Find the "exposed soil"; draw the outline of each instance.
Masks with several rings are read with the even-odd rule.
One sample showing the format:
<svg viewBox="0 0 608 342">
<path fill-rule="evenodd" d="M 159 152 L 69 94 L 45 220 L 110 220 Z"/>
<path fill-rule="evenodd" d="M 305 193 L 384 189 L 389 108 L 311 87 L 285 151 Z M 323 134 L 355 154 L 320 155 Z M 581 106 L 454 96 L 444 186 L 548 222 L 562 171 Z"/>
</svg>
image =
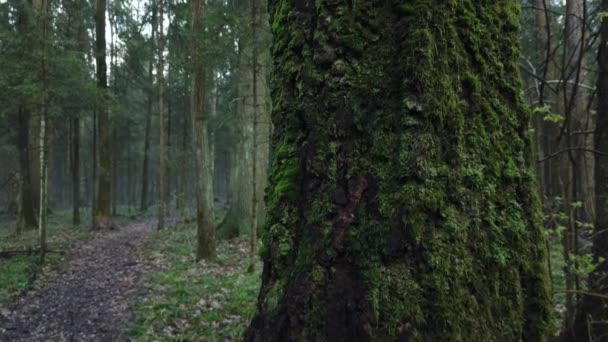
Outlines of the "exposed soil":
<svg viewBox="0 0 608 342">
<path fill-rule="evenodd" d="M 99 233 L 94 239 L 67 253 L 65 263 L 58 272 L 41 288 L 30 292 L 4 308 L 0 308 L 0 341 L 128 341 L 126 329 L 133 315 L 130 305 L 134 303 L 144 294 L 142 284 L 145 274 L 151 271 L 154 266 L 141 256 L 142 250 L 150 240 L 150 233 L 156 226 L 154 220 L 129 224 L 119 230 Z"/>
</svg>

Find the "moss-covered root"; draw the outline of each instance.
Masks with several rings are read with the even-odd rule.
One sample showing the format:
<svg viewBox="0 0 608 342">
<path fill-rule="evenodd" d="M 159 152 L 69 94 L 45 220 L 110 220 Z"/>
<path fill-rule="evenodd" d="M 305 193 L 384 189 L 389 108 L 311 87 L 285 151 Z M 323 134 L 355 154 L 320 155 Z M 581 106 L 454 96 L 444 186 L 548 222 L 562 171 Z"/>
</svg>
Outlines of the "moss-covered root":
<svg viewBox="0 0 608 342">
<path fill-rule="evenodd" d="M 421 341 L 546 341 L 549 337 L 550 308 L 540 210 L 529 162 L 528 110 L 522 100 L 518 64 L 518 8 L 516 0 L 411 0 L 407 1 L 355 0 L 273 0 L 269 6 L 274 34 L 272 87 L 275 159 L 271 171 L 263 255 L 265 264 L 257 311 L 246 336 L 249 341 L 315 340 L 338 341 L 390 341 L 411 339 Z"/>
</svg>

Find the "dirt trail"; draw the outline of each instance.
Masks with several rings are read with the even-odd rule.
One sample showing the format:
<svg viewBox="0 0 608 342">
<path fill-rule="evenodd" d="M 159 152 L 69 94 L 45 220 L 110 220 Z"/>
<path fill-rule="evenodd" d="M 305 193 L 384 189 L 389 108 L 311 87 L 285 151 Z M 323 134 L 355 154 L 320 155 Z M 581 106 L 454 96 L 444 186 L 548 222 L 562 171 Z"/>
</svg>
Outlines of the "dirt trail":
<svg viewBox="0 0 608 342">
<path fill-rule="evenodd" d="M 141 259 L 139 253 L 149 240 L 150 232 L 155 226 L 153 221 L 130 223 L 117 231 L 100 233 L 97 237 L 68 253 L 65 263 L 57 276 L 52 279 L 39 290 L 34 290 L 7 307 L 0 314 L 0 341 L 127 341 L 126 328 L 133 315 L 129 305 L 142 296 L 142 276 L 151 270 L 151 266 Z"/>
</svg>

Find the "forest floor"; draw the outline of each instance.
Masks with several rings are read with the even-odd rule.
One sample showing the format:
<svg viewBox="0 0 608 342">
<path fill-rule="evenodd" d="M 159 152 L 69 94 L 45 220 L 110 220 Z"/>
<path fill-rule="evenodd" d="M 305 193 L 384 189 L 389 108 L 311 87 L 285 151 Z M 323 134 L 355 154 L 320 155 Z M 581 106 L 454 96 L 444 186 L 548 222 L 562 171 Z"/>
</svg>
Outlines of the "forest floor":
<svg viewBox="0 0 608 342">
<path fill-rule="evenodd" d="M 94 237 L 68 252 L 62 265 L 46 274 L 48 282 L 39 288 L 34 288 L 13 302 L 0 309 L 0 341 L 79 341 L 84 340 L 107 341 L 118 341 L 127 339 L 127 324 L 134 317 L 129 305 L 143 295 L 143 275 L 153 270 L 153 264 L 147 259 L 140 257 L 142 251 L 151 240 L 150 233 L 155 226 L 153 221 L 144 221 L 127 225 L 116 231 L 98 233 Z"/>
<path fill-rule="evenodd" d="M 253 266 L 249 254 L 247 237 L 218 242 L 218 257 L 215 262 L 195 261 L 196 228 L 192 225 L 173 220 L 169 222 L 167 230 L 157 231 L 155 220 L 126 218 L 119 222 L 120 229 L 116 231 L 93 232 L 83 227 L 70 227 L 67 216 L 57 213 L 49 224 L 49 249 L 66 253 L 50 253 L 44 266 L 37 264 L 37 255 L 27 255 L 0 260 L 0 342 L 19 341 L 240 341 L 254 312 L 261 276 L 261 262 L 255 258 Z M 36 241 L 36 231 L 28 231 L 19 236 L 10 235 L 12 224 L 0 225 L 0 250 L 33 247 Z M 558 293 L 565 285 L 561 270 L 564 266 L 558 242 L 553 239 L 551 251 L 554 290 Z M 556 328 L 561 326 L 563 295 L 558 294 L 554 297 L 556 305 Z"/>
<path fill-rule="evenodd" d="M 241 339 L 255 308 L 255 302 L 260 283 L 261 264 L 257 259 L 251 268 L 246 237 L 218 243 L 218 259 L 214 263 L 198 262 L 194 259 L 196 230 L 192 225 L 173 222 L 168 229 L 157 231 L 155 220 L 141 220 L 120 224 L 120 230 L 93 233 L 86 229 L 54 226 L 49 231 L 50 248 L 66 254 L 49 253 L 45 265 L 38 265 L 36 255 L 0 260 L 0 341 L 140 341 L 228 341 Z M 0 250 L 26 246 L 36 240 L 34 230 L 17 237 L 4 234 L 11 239 L 5 239 L 0 228 Z M 36 275 L 35 282 L 30 279 L 33 271 Z"/>
</svg>

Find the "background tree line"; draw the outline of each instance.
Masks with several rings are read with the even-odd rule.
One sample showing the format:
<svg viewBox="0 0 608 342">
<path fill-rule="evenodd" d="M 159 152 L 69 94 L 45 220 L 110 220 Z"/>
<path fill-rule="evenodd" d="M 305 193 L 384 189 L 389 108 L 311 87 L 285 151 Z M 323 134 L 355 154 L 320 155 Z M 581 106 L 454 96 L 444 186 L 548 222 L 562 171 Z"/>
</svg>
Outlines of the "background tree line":
<svg viewBox="0 0 608 342">
<path fill-rule="evenodd" d="M 52 211 L 72 208 L 74 225 L 91 224 L 100 227 L 111 227 L 111 216 L 150 213 L 191 215 L 196 205 L 197 164 L 205 165 L 202 183 L 213 180 L 207 200 L 218 214 L 219 234 L 224 237 L 233 237 L 261 225 L 264 219 L 263 197 L 270 155 L 269 140 L 270 128 L 267 80 L 269 29 L 265 3 L 256 1 L 207 1 L 199 14 L 192 16 L 191 2 L 158 0 L 146 2 L 112 1 L 94 2 L 78 0 L 36 2 L 8 1 L 0 4 L 2 23 L 0 35 L 2 125 L 2 159 L 7 164 L 2 170 L 2 205 L 9 215 L 17 215 L 17 230 L 38 227 L 40 198 L 47 190 Z M 193 135 L 204 128 L 209 136 L 197 140 L 208 141 L 208 157 L 196 163 Z M 48 166 L 48 188 L 41 183 L 40 133 L 43 116 L 47 125 L 43 148 Z M 92 220 L 83 223 L 83 213 Z"/>
</svg>

